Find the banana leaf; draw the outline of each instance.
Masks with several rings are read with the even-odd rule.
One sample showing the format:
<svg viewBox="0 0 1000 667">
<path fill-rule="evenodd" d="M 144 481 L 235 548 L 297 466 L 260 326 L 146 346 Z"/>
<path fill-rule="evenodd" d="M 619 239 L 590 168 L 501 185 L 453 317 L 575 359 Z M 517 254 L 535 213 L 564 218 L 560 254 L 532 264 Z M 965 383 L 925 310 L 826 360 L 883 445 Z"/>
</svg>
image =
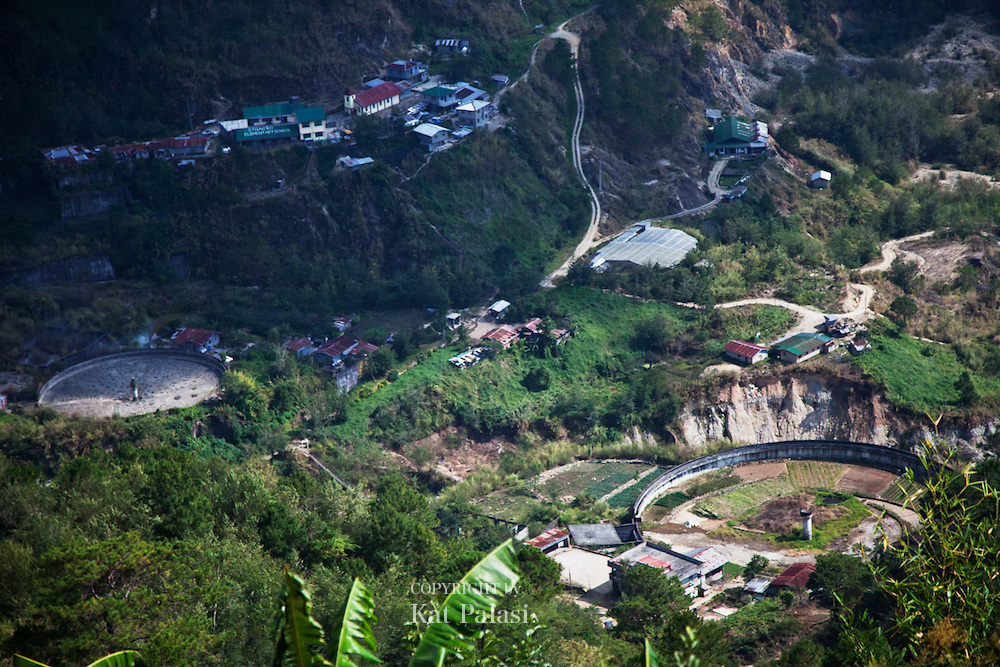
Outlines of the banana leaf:
<svg viewBox="0 0 1000 667">
<path fill-rule="evenodd" d="M 645 667 L 658 667 L 658 658 L 648 638 L 645 641 L 644 653 Z"/>
<path fill-rule="evenodd" d="M 359 579 L 355 579 L 338 616 L 338 625 L 333 629 L 336 640 L 336 653 L 333 657 L 333 664 L 337 667 L 357 667 L 356 663 L 351 660 L 350 655 L 357 655 L 373 662 L 381 662 L 373 652 L 376 644 L 370 623 L 376 620 L 374 613 L 374 600 L 372 594 Z"/>
<path fill-rule="evenodd" d="M 332 667 L 332 663 L 325 659 L 320 652 L 326 644 L 323 629 L 311 615 L 311 598 L 301 578 L 286 570 L 279 610 L 274 622 L 272 638 L 276 647 L 272 667 Z"/>
<path fill-rule="evenodd" d="M 131 650 L 126 650 L 110 654 L 88 665 L 88 667 L 146 667 L 139 652 Z M 20 655 L 14 655 L 14 667 L 48 667 L 47 665 Z"/>
<path fill-rule="evenodd" d="M 428 624 L 421 636 L 420 641 L 411 658 L 410 667 L 441 667 L 447 654 L 460 655 L 473 648 L 473 642 L 481 631 L 481 623 L 476 620 L 480 614 L 489 615 L 499 602 L 504 593 L 520 579 L 515 562 L 515 551 L 511 540 L 507 540 L 471 569 L 452 593 L 448 595 L 438 609 L 438 620 Z"/>
</svg>

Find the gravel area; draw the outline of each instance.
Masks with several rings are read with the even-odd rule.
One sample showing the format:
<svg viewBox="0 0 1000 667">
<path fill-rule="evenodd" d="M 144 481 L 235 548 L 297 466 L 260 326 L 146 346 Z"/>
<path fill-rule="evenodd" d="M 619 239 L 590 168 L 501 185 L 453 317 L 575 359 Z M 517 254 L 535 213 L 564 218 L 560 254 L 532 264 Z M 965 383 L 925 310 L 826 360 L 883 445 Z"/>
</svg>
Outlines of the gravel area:
<svg viewBox="0 0 1000 667">
<path fill-rule="evenodd" d="M 65 415 L 92 417 L 132 416 L 172 408 L 190 407 L 202 401 L 219 385 L 220 372 L 207 363 L 177 355 L 148 354 L 120 356 L 114 355 L 72 367 L 53 379 L 46 387 L 40 402 Z M 134 378 L 140 399 L 132 401 L 130 381 Z"/>
</svg>

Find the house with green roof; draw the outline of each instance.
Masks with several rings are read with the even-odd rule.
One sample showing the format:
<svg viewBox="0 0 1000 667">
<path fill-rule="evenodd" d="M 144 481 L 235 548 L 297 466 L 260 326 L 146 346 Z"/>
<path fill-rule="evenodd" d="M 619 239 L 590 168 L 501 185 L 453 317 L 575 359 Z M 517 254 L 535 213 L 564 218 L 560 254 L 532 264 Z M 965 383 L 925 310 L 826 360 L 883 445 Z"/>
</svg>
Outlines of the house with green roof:
<svg viewBox="0 0 1000 667">
<path fill-rule="evenodd" d="M 285 102 L 255 107 L 247 107 L 243 109 L 245 125 L 234 130 L 235 141 L 258 148 L 283 144 L 295 141 L 321 141 L 327 139 L 326 116 L 322 106 L 305 107 L 301 102 Z"/>
<path fill-rule="evenodd" d="M 304 106 L 299 102 L 290 103 L 286 102 L 255 107 L 247 107 L 243 109 L 244 118 L 247 119 L 249 127 L 264 125 L 287 125 L 295 123 L 295 113 Z"/>
<path fill-rule="evenodd" d="M 302 141 L 322 141 L 327 138 L 326 115 L 322 106 L 315 106 L 301 108 L 295 111 L 294 118 L 298 126 L 299 138 Z"/>
<path fill-rule="evenodd" d="M 836 344 L 831 338 L 823 334 L 815 333 L 800 333 L 780 341 L 772 346 L 771 350 L 776 353 L 781 360 L 788 363 L 798 363 L 818 355 L 822 352 L 829 352 Z"/>
<path fill-rule="evenodd" d="M 716 124 L 712 130 L 712 141 L 705 146 L 705 150 L 712 156 L 743 155 L 752 155 L 764 153 L 769 149 L 769 138 L 767 124 L 761 121 L 749 122 L 739 120 L 735 118 L 727 118 Z"/>
<path fill-rule="evenodd" d="M 457 90 L 453 88 L 441 86 L 437 86 L 421 91 L 424 101 L 431 106 L 435 106 L 443 110 L 456 104 L 457 100 L 456 96 Z"/>
</svg>

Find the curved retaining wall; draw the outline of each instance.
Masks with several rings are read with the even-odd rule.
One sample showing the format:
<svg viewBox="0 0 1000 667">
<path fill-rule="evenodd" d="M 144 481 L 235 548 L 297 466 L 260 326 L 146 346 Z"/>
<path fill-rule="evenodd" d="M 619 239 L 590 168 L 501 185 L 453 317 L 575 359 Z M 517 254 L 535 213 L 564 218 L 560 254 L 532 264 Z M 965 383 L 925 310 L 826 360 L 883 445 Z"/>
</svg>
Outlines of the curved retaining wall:
<svg viewBox="0 0 1000 667">
<path fill-rule="evenodd" d="M 228 368 L 224 363 L 208 355 L 176 350 L 154 350 L 135 350 L 107 355 L 88 360 L 75 365 L 57 374 L 44 384 L 40 390 L 37 402 L 43 405 L 47 393 L 50 389 L 64 380 L 77 374 L 82 371 L 119 360 L 140 357 L 148 358 L 155 357 L 166 359 L 175 359 L 194 362 L 204 366 L 218 373 L 220 377 Z"/>
<path fill-rule="evenodd" d="M 638 497 L 633 507 L 633 516 L 640 517 L 646 508 L 661 495 L 666 488 L 685 478 L 697 475 L 709 470 L 747 463 L 778 459 L 829 461 L 876 468 L 900 474 L 908 470 L 914 470 L 918 480 L 925 479 L 927 472 L 918 456 L 908 452 L 878 445 L 849 442 L 819 440 L 815 441 L 786 441 L 745 446 L 700 457 L 675 466 L 652 482 Z"/>
</svg>

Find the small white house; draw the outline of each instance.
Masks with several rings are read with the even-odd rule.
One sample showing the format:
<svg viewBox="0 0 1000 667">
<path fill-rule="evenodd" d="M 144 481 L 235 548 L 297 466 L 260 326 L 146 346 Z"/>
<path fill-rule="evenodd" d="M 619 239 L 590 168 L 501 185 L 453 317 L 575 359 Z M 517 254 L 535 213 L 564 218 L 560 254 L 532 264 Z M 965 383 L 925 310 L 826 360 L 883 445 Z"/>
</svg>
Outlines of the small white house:
<svg viewBox="0 0 1000 667">
<path fill-rule="evenodd" d="M 832 178 L 832 174 L 824 169 L 811 174 L 809 181 L 809 186 L 816 188 L 825 188 L 829 186 Z"/>
<path fill-rule="evenodd" d="M 487 123 L 488 117 L 489 103 L 484 100 L 475 100 L 458 106 L 456 110 L 458 115 L 457 121 L 459 125 L 475 127 L 482 127 Z"/>
<path fill-rule="evenodd" d="M 500 299 L 493 303 L 488 309 L 488 313 L 498 320 L 502 319 L 511 304 L 508 301 Z"/>
<path fill-rule="evenodd" d="M 434 151 L 439 149 L 444 145 L 447 140 L 449 133 L 448 129 L 429 123 L 423 123 L 414 128 L 414 133 L 418 135 L 420 142 L 427 147 L 429 151 Z"/>
</svg>

